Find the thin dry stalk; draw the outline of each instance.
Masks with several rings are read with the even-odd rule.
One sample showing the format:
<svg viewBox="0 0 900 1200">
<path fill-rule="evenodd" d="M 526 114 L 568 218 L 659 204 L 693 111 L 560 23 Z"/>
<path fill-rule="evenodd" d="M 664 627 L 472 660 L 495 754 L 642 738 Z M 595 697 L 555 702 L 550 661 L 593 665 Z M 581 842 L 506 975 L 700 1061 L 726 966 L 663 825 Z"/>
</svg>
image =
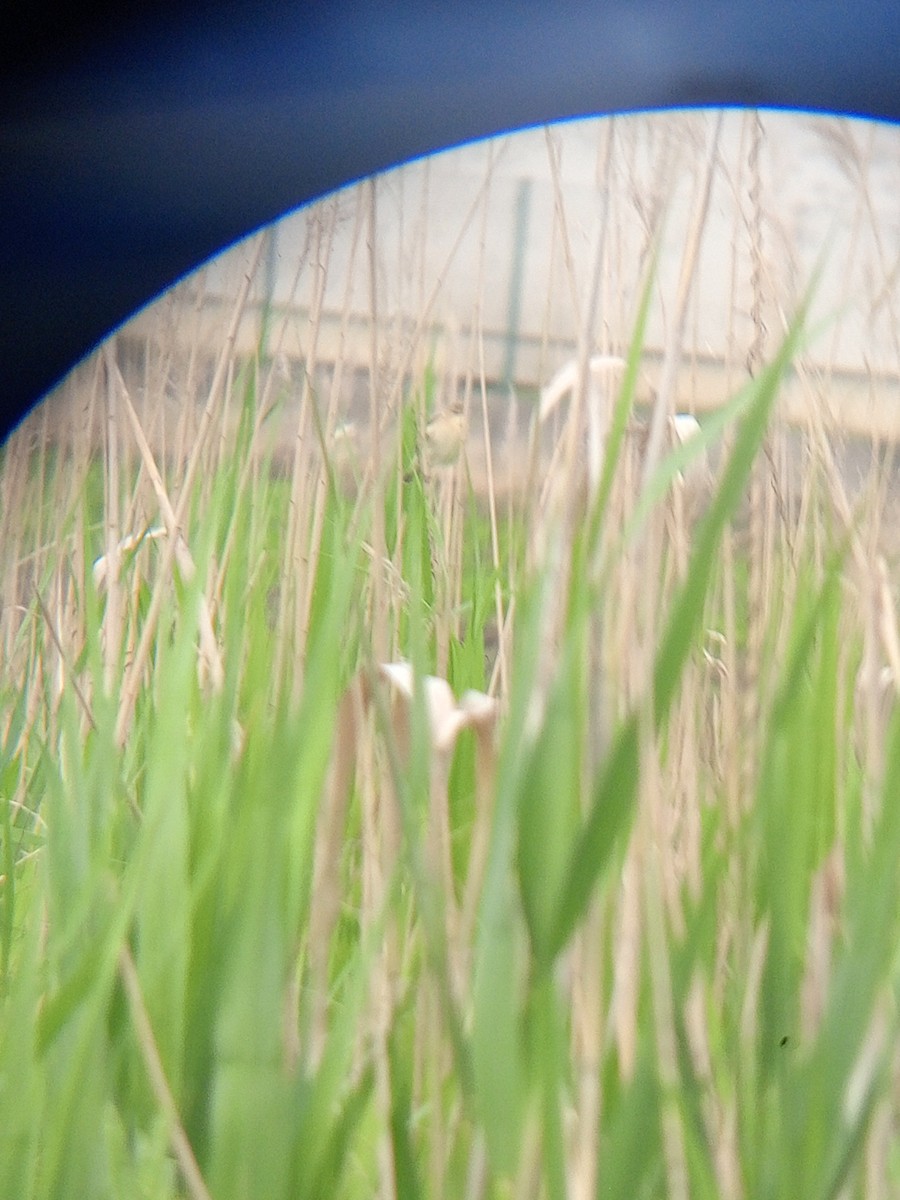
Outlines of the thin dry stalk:
<svg viewBox="0 0 900 1200">
<path fill-rule="evenodd" d="M 643 276 L 654 249 L 658 245 L 670 200 L 671 181 L 678 177 L 683 149 L 682 139 L 674 135 L 675 131 L 669 124 L 656 123 L 656 126 L 631 124 L 632 136 L 620 138 L 627 179 L 627 193 L 629 201 L 638 217 L 641 239 L 637 257 L 637 279 Z M 655 155 L 648 152 L 648 164 L 642 178 L 638 153 L 645 136 L 653 143 L 655 131 L 660 134 L 658 151 Z M 623 129 L 629 126 L 623 122 Z"/>
<path fill-rule="evenodd" d="M 446 1098 L 446 1076 L 450 1066 L 448 1050 L 441 1023 L 440 1002 L 434 980 L 429 978 L 421 990 L 418 1000 L 417 1034 L 421 1041 L 424 1079 L 420 1081 L 417 1094 L 431 1113 L 428 1131 L 428 1165 L 429 1195 L 441 1200 L 446 1194 L 447 1167 L 452 1141 L 452 1133 L 449 1122 L 445 1120 Z"/>
<path fill-rule="evenodd" d="M 878 216 L 876 212 L 869 184 L 870 174 L 864 156 L 855 139 L 852 126 L 846 120 L 829 127 L 839 135 L 841 145 L 847 148 L 850 165 L 850 173 L 857 183 L 859 196 L 867 214 L 875 245 L 882 276 L 885 282 L 878 294 L 872 301 L 870 311 L 873 315 L 882 304 L 886 304 L 889 312 L 888 328 L 891 334 L 896 361 L 900 366 L 900 315 L 897 308 L 896 287 L 891 286 L 892 277 L 896 271 L 896 260 L 885 244 Z M 869 141 L 868 158 L 871 163 L 876 127 L 873 122 L 868 132 Z"/>
<path fill-rule="evenodd" d="M 312 1069 L 316 1069 L 325 1046 L 327 1028 L 330 948 L 342 901 L 341 863 L 346 833 L 347 817 L 360 742 L 365 726 L 361 688 L 358 682 L 347 689 L 339 705 L 329 781 L 324 804 L 316 825 L 311 906 L 308 928 L 308 954 L 312 978 L 313 1008 L 310 1060 Z"/>
<path fill-rule="evenodd" d="M 64 646 L 69 646 L 74 654 L 84 643 L 84 631 L 73 578 L 61 569 L 54 578 L 54 626 L 55 630 L 54 643 L 58 651 L 56 666 L 56 679 L 53 710 L 55 717 L 65 685 L 66 676 L 71 674 Z M 76 550 L 72 567 L 75 572 L 78 568 L 78 555 Z"/>
<path fill-rule="evenodd" d="M 372 542 L 376 564 L 387 561 L 387 550 L 383 493 L 384 481 L 381 428 L 378 398 L 380 384 L 379 373 L 377 246 L 377 201 L 375 180 L 369 180 L 365 186 L 367 204 L 369 312 L 369 373 L 370 409 L 369 420 L 371 435 L 370 461 L 372 477 L 375 482 L 374 508 L 372 518 Z M 370 614 L 372 647 L 376 661 L 388 661 L 389 634 L 386 622 L 387 616 L 383 603 L 383 574 L 377 569 L 372 574 L 371 585 L 372 589 Z"/>
<path fill-rule="evenodd" d="M 257 244 L 234 306 L 229 327 L 214 374 L 206 404 L 202 413 L 196 444 L 188 463 L 177 506 L 173 515 L 173 527 L 180 531 L 186 515 L 194 480 L 232 353 L 240 322 L 250 291 L 262 248 L 262 240 L 257 238 Z M 139 644 L 132 663 L 124 678 L 115 734 L 117 744 L 122 745 L 127 735 L 142 676 L 148 662 L 164 600 L 166 581 L 170 578 L 179 544 L 179 537 L 170 537 L 167 542 Z"/>
<path fill-rule="evenodd" d="M 409 372 L 413 358 L 421 345 L 423 337 L 429 326 L 435 304 L 440 294 L 450 268 L 475 217 L 486 203 L 496 165 L 503 155 L 507 143 L 503 142 L 498 148 L 492 144 L 489 149 L 489 162 L 484 181 L 475 196 L 461 223 L 459 231 L 425 304 L 418 313 L 403 356 L 399 363 L 388 399 L 388 410 L 392 411 L 399 403 L 404 382 Z M 369 252 L 374 253 L 374 223 L 372 229 L 373 244 Z M 370 280 L 374 276 L 370 269 Z M 482 295 L 479 287 L 478 296 Z"/>
<path fill-rule="evenodd" d="M 800 1025 L 804 1032 L 804 1038 L 811 1042 L 817 1037 L 825 1011 L 832 974 L 833 949 L 841 933 L 841 921 L 840 916 L 845 888 L 842 850 L 837 845 L 829 854 L 812 878 L 807 925 L 805 970 L 800 985 Z"/>
<path fill-rule="evenodd" d="M 166 1121 L 171 1147 L 190 1195 L 195 1200 L 212 1200 L 180 1118 L 177 1106 L 166 1076 L 141 988 L 138 973 L 129 949 L 124 945 L 119 956 L 119 971 L 127 997 L 138 1043 L 155 1100 Z"/>
<path fill-rule="evenodd" d="M 401 842 L 399 805 L 393 785 L 397 763 L 388 771 L 376 749 L 374 733 L 377 718 L 382 715 L 384 704 L 378 709 L 373 690 L 368 693 L 371 707 L 367 719 L 367 735 L 362 746 L 365 757 L 359 776 L 363 783 L 361 798 L 363 822 L 363 929 L 385 909 L 389 883 L 399 859 Z M 389 919 L 382 945 L 371 972 L 371 1005 L 369 1030 L 375 1069 L 376 1091 L 381 1113 L 389 1113 L 393 1107 L 388 1045 L 401 979 L 401 952 L 405 943 L 395 918 Z M 397 1182 L 389 1127 L 386 1122 L 378 1139 L 379 1194 L 389 1198 L 397 1196 Z M 390 758 L 396 759 L 398 749 L 390 740 L 395 725 L 391 721 L 386 730 L 387 736 L 383 744 Z"/>
<path fill-rule="evenodd" d="M 258 400 L 253 430 L 250 437 L 247 455 L 243 464 L 237 491 L 238 497 L 246 497 L 249 487 L 258 485 L 258 474 L 261 457 L 260 444 L 263 422 L 273 413 L 272 393 L 276 379 L 282 376 L 285 366 L 284 345 L 288 331 L 292 326 L 287 320 L 282 319 L 270 358 L 271 362 L 262 394 Z M 210 594 L 212 598 L 211 608 L 215 614 L 220 604 L 228 565 L 230 560 L 238 527 L 237 515 L 239 504 L 235 503 L 225 540 L 222 556 Z M 293 304 L 302 275 L 308 259 L 310 246 L 310 223 L 307 223 L 305 243 L 298 257 L 294 275 L 288 294 L 287 305 Z"/>
<path fill-rule="evenodd" d="M 52 617 L 35 584 L 35 597 L 40 608 L 47 629 L 57 650 L 62 670 L 68 677 L 90 727 L 96 730 L 96 724 L 93 717 L 89 701 L 80 686 Z"/>
<path fill-rule="evenodd" d="M 358 194 L 338 335 L 339 348 L 331 380 L 331 384 L 322 437 L 322 455 L 323 465 L 316 478 L 310 537 L 310 559 L 317 562 L 321 548 L 328 493 L 328 479 L 332 469 L 331 456 L 345 361 L 345 347 L 355 280 L 357 255 L 366 214 L 361 198 Z M 308 628 L 312 598 L 312 586 L 307 589 L 303 620 L 304 628 Z"/>
<path fill-rule="evenodd" d="M 113 689 L 113 679 L 122 639 L 122 618 L 121 589 L 119 585 L 119 564 L 114 560 L 115 550 L 121 538 L 121 528 L 119 520 L 119 407 L 115 400 L 115 385 L 112 373 L 107 372 L 106 464 L 107 468 L 106 489 L 106 536 L 107 558 L 110 568 L 107 584 L 107 609 L 103 619 L 104 647 L 103 686 L 109 696 Z"/>
<path fill-rule="evenodd" d="M 575 1128 L 569 1152 L 571 1178 L 575 1200 L 587 1200 L 597 1194 L 597 1159 L 596 1132 L 600 1126 L 601 1106 L 600 1074 L 602 1061 L 603 1005 L 603 977 L 602 972 L 605 924 L 605 913 L 599 904 L 593 904 L 587 912 L 584 930 L 576 940 L 571 984 L 572 1054 L 575 1065 L 574 1098 Z"/>
<path fill-rule="evenodd" d="M 309 561 L 307 544 L 308 484 L 307 476 L 313 438 L 309 407 L 317 402 L 310 393 L 318 359 L 318 342 L 321 328 L 325 289 L 330 262 L 337 216 L 337 200 L 332 200 L 315 227 L 314 256 L 303 379 L 297 423 L 293 441 L 294 451 L 291 472 L 291 488 L 282 572 L 279 589 L 279 619 L 273 677 L 281 681 L 288 660 L 292 663 L 292 691 L 295 698 L 301 693 L 303 678 L 303 656 L 308 628 L 307 622 L 316 572 L 316 561 Z"/>
<path fill-rule="evenodd" d="M 242 464 L 236 491 L 236 500 L 229 519 L 220 562 L 212 565 L 210 582 L 208 588 L 211 599 L 210 606 L 210 616 L 213 620 L 220 607 L 229 563 L 233 552 L 238 529 L 238 514 L 243 504 L 253 505 L 251 488 L 257 483 L 258 477 L 256 472 L 258 447 L 263 423 L 269 411 L 269 399 L 276 372 L 274 364 L 268 372 L 265 386 L 257 406 L 246 455 Z"/>
<path fill-rule="evenodd" d="M 561 154 L 559 134 L 547 127 L 544 132 L 554 200 L 555 237 L 554 246 L 557 240 L 561 246 L 572 311 L 574 327 L 579 330 L 582 326 L 574 257 L 568 230 L 565 205 L 560 173 Z"/>
<path fill-rule="evenodd" d="M 743 689 L 741 703 L 741 714 L 744 736 L 744 750 L 741 768 L 741 784 L 746 804 L 755 793 L 759 745 L 759 727 L 763 708 L 761 699 L 763 642 L 770 609 L 770 592 L 766 585 L 765 570 L 767 559 L 766 530 L 766 506 L 769 478 L 760 460 L 753 465 L 750 481 L 748 521 L 745 549 L 748 559 L 748 619 L 747 642 L 743 665 Z M 751 377 L 757 372 L 765 349 L 766 329 L 763 319 L 762 189 L 760 167 L 763 133 L 759 113 L 748 113 L 744 123 L 750 125 L 748 159 L 750 209 L 747 221 L 750 246 L 753 339 L 747 353 L 746 368 Z"/>
<path fill-rule="evenodd" d="M 641 481 L 642 490 L 646 488 L 658 465 L 663 451 L 667 418 L 673 414 L 676 382 L 681 359 L 687 308 L 697 268 L 699 252 L 706 223 L 718 157 L 718 147 L 723 117 L 721 110 L 717 116 L 712 136 L 710 140 L 697 204 L 685 247 L 676 297 L 674 317 L 666 346 L 662 369 L 650 423 L 650 428 Z"/>
<path fill-rule="evenodd" d="M 681 1114 L 675 1098 L 680 1084 L 673 995 L 668 946 L 670 940 L 660 882 L 665 867 L 661 852 L 664 835 L 660 825 L 660 800 L 662 793 L 659 765 L 648 713 L 643 718 L 639 811 L 637 837 L 643 838 L 644 858 L 642 876 L 649 973 L 658 1069 L 661 1087 L 661 1115 L 663 1150 L 668 1195 L 676 1200 L 689 1200 L 689 1191 L 685 1140 Z"/>
<path fill-rule="evenodd" d="M 376 930 L 385 912 L 390 878 L 400 853 L 399 820 L 392 803 L 391 788 L 376 749 L 375 728 L 376 716 L 372 681 L 362 674 L 348 691 L 340 714 L 337 750 L 351 759 L 334 762 L 329 812 L 316 845 L 316 871 L 324 871 L 330 861 L 333 865 L 351 764 L 355 759 L 361 814 L 361 889 L 360 926 L 365 934 Z M 392 1105 L 388 1043 L 395 1006 L 396 985 L 399 979 L 399 936 L 395 922 L 389 918 L 370 975 L 369 1017 L 358 1043 L 358 1054 L 374 1063 L 376 1103 L 380 1112 L 390 1113 Z M 327 927 L 334 922 L 334 892 L 314 900 L 314 912 L 311 917 L 310 954 L 315 961 L 317 1024 L 325 1032 L 323 1004 L 327 1003 L 327 965 L 330 938 L 325 940 Z M 380 1196 L 396 1197 L 397 1185 L 389 1129 L 386 1122 L 378 1138 L 376 1153 Z M 357 1075 L 362 1068 L 362 1060 L 354 1065 Z"/>
<path fill-rule="evenodd" d="M 865 1174 L 864 1193 L 868 1200 L 888 1200 L 891 1194 L 891 1181 L 893 1177 L 891 1166 L 896 1146 L 896 1098 L 900 1093 L 900 1051 L 895 1047 L 890 1056 L 890 1064 L 888 1069 L 887 1094 L 881 1102 L 877 1103 L 871 1118 L 865 1153 Z"/>
<path fill-rule="evenodd" d="M 715 1081 L 709 1039 L 709 1023 L 707 1013 L 707 1000 L 702 975 L 694 974 L 684 1005 L 684 1024 L 695 1076 L 703 1092 L 702 1113 L 709 1146 L 714 1147 L 713 1163 L 720 1196 L 725 1200 L 742 1200 L 744 1195 L 737 1130 L 737 1108 L 734 1098 L 723 1099 L 715 1090 Z"/>
<path fill-rule="evenodd" d="M 484 1134 L 477 1130 L 474 1135 L 474 1142 L 469 1159 L 464 1200 L 481 1200 L 486 1193 L 487 1175 L 487 1155 Z"/>
<path fill-rule="evenodd" d="M 203 310 L 206 298 L 206 271 L 201 271 L 196 282 L 193 313 L 194 336 L 189 339 L 188 359 L 185 371 L 184 395 L 191 398 L 192 402 L 180 405 L 172 445 L 172 461 L 176 463 L 186 463 L 196 435 L 197 407 L 195 402 L 197 369 L 203 340 L 200 330 Z M 168 382 L 175 372 L 175 360 L 178 353 L 176 339 L 171 337 L 168 352 L 158 363 L 156 385 L 146 393 L 165 396 L 168 386 Z M 184 319 L 179 290 L 172 294 L 170 318 L 173 332 L 176 323 Z M 164 456 L 166 448 L 166 424 L 161 414 L 157 425 Z M 185 288 L 189 296 L 191 289 L 186 282 Z M 159 407 L 164 411 L 164 405 Z"/>
<path fill-rule="evenodd" d="M 22 601 L 30 590 L 26 584 L 27 578 L 35 573 L 34 556 L 26 556 L 24 523 L 10 521 L 8 514 L 24 512 L 27 492 L 27 464 L 31 456 L 29 431 L 22 425 L 12 435 L 5 449 L 0 477 L 0 551 L 2 555 L 2 575 L 0 579 L 0 594 L 4 598 L 0 612 L 2 657 L 12 678 L 19 675 L 20 667 L 13 668 L 13 661 L 30 662 L 33 658 L 20 658 L 15 652 L 15 645 L 26 609 Z"/>
<path fill-rule="evenodd" d="M 496 498 L 493 470 L 493 462 L 484 363 L 484 354 L 483 337 L 479 333 L 479 370 L 481 397 L 481 406 L 488 481 L 488 497 L 492 558 L 495 573 L 494 590 L 495 616 L 498 629 L 503 629 L 505 619 L 502 590 L 500 579 L 500 556 Z M 507 694 L 510 668 L 505 639 L 500 639 L 496 661 L 497 685 L 501 695 Z"/>
<path fill-rule="evenodd" d="M 622 871 L 619 891 L 618 922 L 613 950 L 613 993 L 611 1015 L 621 1075 L 624 1081 L 632 1080 L 636 1064 L 641 955 L 641 877 L 644 871 L 642 839 L 634 837 L 629 845 Z"/>
<path fill-rule="evenodd" d="M 455 464 L 437 468 L 435 472 L 436 495 L 435 506 L 438 513 L 440 534 L 433 548 L 433 568 L 435 588 L 435 613 L 436 673 L 443 677 L 449 674 L 449 654 L 451 637 L 458 636 L 458 619 L 460 600 L 462 549 L 461 543 L 463 519 L 460 485 L 464 464 L 462 456 Z"/>
<path fill-rule="evenodd" d="M 475 820 L 470 846 L 466 880 L 461 909 L 460 926 L 460 945 L 463 950 L 473 946 L 478 907 L 484 879 L 493 820 L 497 760 L 494 729 L 485 724 L 475 725 L 476 747 L 475 780 Z"/>
<path fill-rule="evenodd" d="M 114 379 L 125 407 L 140 454 L 143 466 L 151 482 L 168 535 L 175 543 L 175 557 L 183 580 L 189 584 L 196 575 L 196 567 L 185 538 L 181 532 L 165 486 L 121 375 L 111 355 L 107 349 L 107 367 L 110 377 Z M 224 667 L 213 627 L 210 609 L 206 595 L 202 594 L 199 599 L 200 674 L 203 681 L 208 680 L 214 692 L 220 691 L 224 682 Z M 113 547 L 112 553 L 107 552 L 107 566 L 114 579 L 118 573 L 118 558 L 117 547 Z"/>
<path fill-rule="evenodd" d="M 494 592 L 495 614 L 498 629 L 503 628 L 504 618 L 502 591 L 499 579 L 500 555 L 495 483 L 484 355 L 483 322 L 483 299 L 485 291 L 485 252 L 487 241 L 487 221 L 489 206 L 490 185 L 495 164 L 494 150 L 491 146 L 485 182 L 478 195 L 482 206 L 476 274 L 477 282 L 473 328 L 477 342 L 478 374 L 480 389 L 482 426 L 487 477 L 487 495 L 491 541 L 492 561 L 496 575 Z M 503 643 L 499 646 L 495 670 L 498 674 L 500 692 L 505 694 L 509 676 L 509 667 Z M 471 381 L 467 381 L 467 399 Z"/>
<path fill-rule="evenodd" d="M 306 646 L 321 539 L 321 526 L 313 525 L 312 531 L 305 526 L 304 516 L 316 509 L 310 491 L 322 492 L 321 475 L 313 476 L 311 471 L 312 449 L 320 420 L 317 395 L 311 390 L 319 359 L 319 336 L 324 313 L 325 292 L 334 244 L 339 204 L 335 201 L 328 207 L 324 227 L 317 224 L 315 243 L 314 289 L 310 309 L 309 326 L 292 472 L 291 517 L 294 521 L 293 529 L 289 526 L 288 545 L 294 547 L 294 569 L 298 572 L 295 635 L 295 646 Z M 299 571 L 301 561 L 305 566 L 305 574 Z M 306 552 L 301 549 L 301 538 Z"/>
<path fill-rule="evenodd" d="M 570 484 L 563 505 L 564 531 L 569 537 L 577 525 L 581 500 L 578 487 L 570 485 L 580 477 L 576 465 L 578 458 L 578 444 L 585 422 L 586 413 L 589 442 L 589 483 L 591 497 L 599 482 L 599 472 L 608 419 L 608 407 L 601 413 L 595 404 L 588 405 L 590 378 L 589 367 L 598 315 L 600 292 L 606 256 L 610 191 L 610 177 L 614 147 L 614 124 L 612 120 L 604 128 L 605 149 L 603 154 L 604 164 L 593 254 L 590 272 L 588 300 L 577 334 L 577 381 L 570 404 L 565 467 Z"/>
</svg>

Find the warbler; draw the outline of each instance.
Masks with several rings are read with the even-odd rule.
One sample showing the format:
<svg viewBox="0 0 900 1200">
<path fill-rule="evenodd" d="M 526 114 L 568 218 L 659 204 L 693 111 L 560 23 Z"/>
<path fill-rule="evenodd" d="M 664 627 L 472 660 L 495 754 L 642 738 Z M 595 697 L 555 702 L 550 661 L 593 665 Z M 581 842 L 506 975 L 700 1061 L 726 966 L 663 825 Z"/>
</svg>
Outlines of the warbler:
<svg viewBox="0 0 900 1200">
<path fill-rule="evenodd" d="M 428 463 L 433 466 L 449 466 L 457 461 L 467 436 L 467 421 L 462 402 L 457 399 L 448 406 L 435 413 L 426 425 L 425 436 L 425 446 Z"/>
</svg>

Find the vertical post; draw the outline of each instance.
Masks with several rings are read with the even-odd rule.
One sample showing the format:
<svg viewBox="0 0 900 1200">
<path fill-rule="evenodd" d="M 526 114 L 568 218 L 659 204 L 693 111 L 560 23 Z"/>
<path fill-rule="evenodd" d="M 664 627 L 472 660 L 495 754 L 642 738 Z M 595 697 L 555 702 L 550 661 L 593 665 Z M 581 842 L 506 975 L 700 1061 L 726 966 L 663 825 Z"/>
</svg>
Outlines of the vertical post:
<svg viewBox="0 0 900 1200">
<path fill-rule="evenodd" d="M 507 388 L 514 384 L 521 315 L 524 268 L 533 181 L 529 177 L 518 180 L 516 194 L 514 232 L 508 294 L 503 382 Z"/>
<path fill-rule="evenodd" d="M 278 222 L 272 224 L 265 234 L 264 284 L 261 310 L 258 349 L 260 362 L 265 361 L 268 351 L 268 343 L 271 326 L 276 280 L 278 252 Z"/>
</svg>

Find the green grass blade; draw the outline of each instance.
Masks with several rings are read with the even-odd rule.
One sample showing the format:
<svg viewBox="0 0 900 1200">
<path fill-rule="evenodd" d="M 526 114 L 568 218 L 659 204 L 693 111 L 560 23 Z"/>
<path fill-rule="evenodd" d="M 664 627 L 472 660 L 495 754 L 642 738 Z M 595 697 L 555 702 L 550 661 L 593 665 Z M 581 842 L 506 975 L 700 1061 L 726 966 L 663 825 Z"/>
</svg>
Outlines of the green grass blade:
<svg viewBox="0 0 900 1200">
<path fill-rule="evenodd" d="M 471 1047 L 477 1118 L 484 1130 L 492 1169 L 502 1176 L 513 1176 L 518 1162 L 528 1090 L 528 1076 L 524 1053 L 522 1019 L 528 959 L 528 948 L 514 872 L 519 806 L 527 762 L 528 716 L 538 665 L 539 631 L 545 610 L 546 592 L 537 587 L 520 597 L 520 635 L 523 652 L 518 656 L 498 769 L 494 817 L 479 911 L 473 966 Z"/>
<path fill-rule="evenodd" d="M 802 313 L 792 325 L 776 356 L 751 387 L 746 413 L 740 425 L 719 486 L 696 532 L 687 577 L 676 595 L 655 661 L 653 681 L 654 720 L 657 726 L 661 724 L 672 702 L 684 664 L 702 621 L 707 593 L 715 563 L 716 551 L 726 525 L 736 512 L 748 480 L 754 459 L 762 443 L 774 402 L 786 371 L 798 347 L 802 333 Z"/>
<path fill-rule="evenodd" d="M 554 901 L 562 886 L 567 866 L 567 856 L 580 821 L 586 708 L 582 640 L 572 636 L 547 706 L 545 718 L 534 743 L 527 749 L 520 796 L 517 853 L 517 868 L 524 913 L 536 959 L 546 965 Z"/>
<path fill-rule="evenodd" d="M 600 481 L 586 528 L 585 544 L 587 549 L 586 561 L 590 561 L 597 544 L 600 531 L 603 526 L 614 481 L 634 404 L 644 348 L 647 323 L 656 275 L 656 255 L 645 281 L 630 343 L 623 380 L 614 406 L 604 453 L 604 458 Z"/>
<path fill-rule="evenodd" d="M 654 663 L 652 704 L 655 727 L 662 727 L 676 692 L 682 671 L 701 624 L 716 552 L 723 530 L 739 504 L 756 453 L 761 443 L 778 388 L 800 336 L 801 327 L 799 319 L 789 332 L 776 358 L 757 380 L 718 489 L 698 529 L 687 575 L 675 597 Z M 637 790 L 639 747 L 637 715 L 629 716 L 613 743 L 606 766 L 601 768 L 587 820 L 575 843 L 566 879 L 557 903 L 549 952 L 552 959 L 561 952 L 585 911 L 595 882 L 606 868 L 612 846 L 631 821 Z"/>
</svg>

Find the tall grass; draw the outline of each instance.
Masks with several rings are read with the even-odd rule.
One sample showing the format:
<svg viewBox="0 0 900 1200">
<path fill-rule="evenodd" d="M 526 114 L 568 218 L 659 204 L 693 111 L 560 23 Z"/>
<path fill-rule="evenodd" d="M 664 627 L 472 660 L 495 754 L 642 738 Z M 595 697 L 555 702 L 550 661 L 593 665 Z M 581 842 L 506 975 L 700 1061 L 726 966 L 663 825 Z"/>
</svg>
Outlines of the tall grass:
<svg viewBox="0 0 900 1200">
<path fill-rule="evenodd" d="M 598 478 L 592 480 L 567 429 L 557 491 L 527 485 L 503 506 L 473 489 L 464 455 L 452 466 L 429 465 L 424 426 L 439 397 L 433 370 L 387 382 L 396 422 L 373 428 L 378 451 L 348 464 L 334 450 L 338 384 L 328 398 L 303 385 L 286 479 L 266 438 L 282 385 L 272 360 L 239 358 L 227 336 L 195 429 L 156 436 L 109 349 L 71 381 L 70 425 L 24 427 L 2 451 L 0 561 L 3 582 L 0 765 L 0 1196 L 195 1197 L 888 1196 L 900 1185 L 895 1149 L 900 738 L 892 697 L 900 671 L 892 595 L 877 536 L 878 488 L 854 511 L 817 422 L 808 428 L 809 466 L 791 508 L 767 504 L 758 480 L 779 486 L 777 402 L 787 371 L 804 372 L 803 310 L 781 344 L 696 442 L 650 463 L 632 432 L 649 285 L 638 311 Z M 716 437 L 722 453 L 698 515 L 684 496 L 688 467 Z M 480 430 L 488 463 L 496 452 L 486 418 Z M 465 394 L 474 429 L 480 399 Z"/>
</svg>

